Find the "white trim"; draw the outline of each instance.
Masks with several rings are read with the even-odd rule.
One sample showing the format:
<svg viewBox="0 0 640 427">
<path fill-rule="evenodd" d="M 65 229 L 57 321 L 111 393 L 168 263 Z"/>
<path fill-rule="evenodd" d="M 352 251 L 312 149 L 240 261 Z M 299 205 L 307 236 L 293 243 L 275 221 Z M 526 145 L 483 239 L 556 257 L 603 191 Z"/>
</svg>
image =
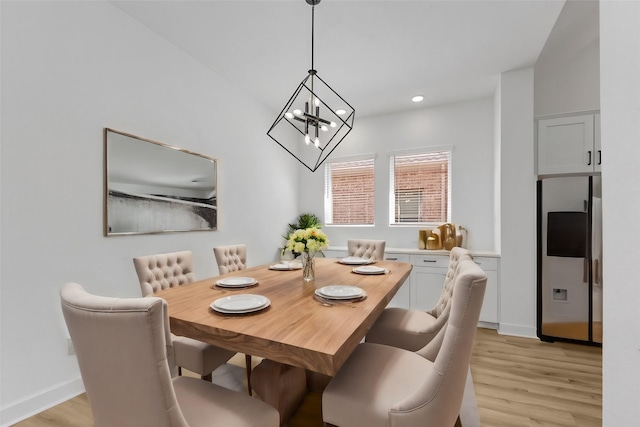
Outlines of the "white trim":
<svg viewBox="0 0 640 427">
<path fill-rule="evenodd" d="M 505 335 L 522 337 L 529 338 L 537 338 L 536 328 L 528 326 L 512 324 L 507 324 L 500 322 L 498 332 L 501 335 Z"/>
<path fill-rule="evenodd" d="M 440 146 L 428 146 L 416 148 L 387 151 L 386 154 L 388 156 L 397 156 L 421 154 L 427 154 L 432 152 L 445 151 L 454 152 L 455 145 L 442 145 Z"/>
<path fill-rule="evenodd" d="M 26 397 L 10 403 L 0 409 L 0 427 L 8 427 L 50 408 L 77 396 L 85 391 L 82 380 L 79 376 L 77 379 L 62 383 Z"/>
<path fill-rule="evenodd" d="M 346 156 L 342 157 L 333 157 L 325 161 L 325 164 L 334 163 L 350 162 L 355 161 L 374 160 L 378 157 L 377 153 L 367 153 L 355 155 Z"/>
</svg>

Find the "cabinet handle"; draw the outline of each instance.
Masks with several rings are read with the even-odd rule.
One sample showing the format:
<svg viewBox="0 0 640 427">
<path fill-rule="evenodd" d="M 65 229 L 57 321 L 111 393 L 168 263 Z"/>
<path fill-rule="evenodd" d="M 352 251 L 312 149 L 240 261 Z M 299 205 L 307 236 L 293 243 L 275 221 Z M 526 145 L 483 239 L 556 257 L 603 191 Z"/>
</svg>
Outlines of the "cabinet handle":
<svg viewBox="0 0 640 427">
<path fill-rule="evenodd" d="M 592 152 L 591 150 L 588 150 L 588 165 L 591 165 L 592 163 L 592 158 L 591 160 Z"/>
<path fill-rule="evenodd" d="M 598 150 L 598 163 L 596 164 L 601 165 L 602 162 L 601 161 L 602 159 L 601 150 Z"/>
<path fill-rule="evenodd" d="M 387 257 L 386 260 L 396 261 L 399 259 L 396 257 Z"/>
<path fill-rule="evenodd" d="M 436 260 L 429 260 L 426 259 L 422 261 L 428 263 L 434 263 L 438 261 Z"/>
</svg>

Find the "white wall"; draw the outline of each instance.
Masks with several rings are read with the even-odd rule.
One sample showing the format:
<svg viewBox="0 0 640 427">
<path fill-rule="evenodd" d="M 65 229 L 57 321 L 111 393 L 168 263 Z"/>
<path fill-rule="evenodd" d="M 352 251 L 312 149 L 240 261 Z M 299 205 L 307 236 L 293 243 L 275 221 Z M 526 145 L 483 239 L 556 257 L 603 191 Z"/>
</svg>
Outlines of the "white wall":
<svg viewBox="0 0 640 427">
<path fill-rule="evenodd" d="M 501 110 L 500 131 L 501 151 L 500 155 L 501 241 L 500 315 L 500 333 L 535 337 L 536 303 L 536 245 L 534 151 L 533 106 L 533 69 L 528 68 L 502 73 L 500 81 Z"/>
<path fill-rule="evenodd" d="M 366 238 L 386 240 L 388 248 L 418 248 L 418 230 L 422 227 L 402 226 L 389 227 L 389 155 L 394 152 L 408 149 L 453 146 L 452 165 L 452 222 L 466 227 L 469 231 L 469 247 L 473 250 L 494 251 L 494 199 L 493 98 L 483 98 L 465 102 L 384 115 L 356 119 L 354 129 L 328 159 L 334 160 L 347 156 L 371 153 L 376 155 L 375 166 L 375 226 L 327 226 L 326 230 L 332 246 L 346 246 L 348 238 Z M 300 181 L 300 210 L 314 213 L 324 219 L 323 198 L 317 196 L 324 193 L 324 166 L 314 174 L 302 170 Z"/>
<path fill-rule="evenodd" d="M 640 289 L 637 266 L 640 252 L 634 238 L 628 236 L 640 236 L 640 199 L 638 191 L 640 180 L 640 95 L 640 2 L 619 2 L 601 1 L 600 6 L 601 59 L 601 124 L 602 148 L 607 157 L 602 169 L 604 270 L 604 281 L 603 408 L 603 427 L 638 425 L 640 418 L 640 406 L 638 402 L 640 391 L 640 312 L 637 305 L 640 301 Z"/>
<path fill-rule="evenodd" d="M 534 112 L 535 116 L 559 114 L 580 111 L 597 110 L 600 106 L 600 73 L 599 62 L 600 58 L 598 8 L 598 0 L 569 0 L 565 4 L 535 65 L 535 91 Z"/>
<path fill-rule="evenodd" d="M 250 265 L 272 261 L 287 225 L 297 214 L 297 165 L 286 152 L 268 139 L 266 132 L 274 116 L 241 91 L 107 2 L 0 2 L 2 37 L 2 152 L 0 172 L 2 214 L 0 232 L 2 237 L 1 276 L 0 424 L 5 425 L 65 399 L 83 390 L 75 357 L 67 355 L 66 330 L 61 314 L 58 292 L 63 283 L 76 280 L 94 293 L 117 296 L 137 296 L 141 295 L 131 259 L 137 255 L 193 249 L 196 277 L 205 277 L 217 274 L 212 248 L 217 245 L 241 242 L 248 243 Z M 132 236 L 103 237 L 103 127 L 109 127 L 184 148 L 219 159 L 219 231 Z"/>
</svg>

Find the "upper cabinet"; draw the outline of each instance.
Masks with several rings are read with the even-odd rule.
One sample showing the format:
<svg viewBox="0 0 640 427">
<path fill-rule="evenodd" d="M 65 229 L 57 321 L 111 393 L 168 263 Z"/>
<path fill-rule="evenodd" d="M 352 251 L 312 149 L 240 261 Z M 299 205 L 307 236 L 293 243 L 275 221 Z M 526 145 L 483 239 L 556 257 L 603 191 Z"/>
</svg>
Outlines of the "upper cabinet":
<svg viewBox="0 0 640 427">
<path fill-rule="evenodd" d="M 570 174 L 599 172 L 602 161 L 602 154 L 600 144 L 600 114 L 583 114 L 581 115 L 539 119 L 537 129 L 537 151 L 538 175 Z"/>
</svg>

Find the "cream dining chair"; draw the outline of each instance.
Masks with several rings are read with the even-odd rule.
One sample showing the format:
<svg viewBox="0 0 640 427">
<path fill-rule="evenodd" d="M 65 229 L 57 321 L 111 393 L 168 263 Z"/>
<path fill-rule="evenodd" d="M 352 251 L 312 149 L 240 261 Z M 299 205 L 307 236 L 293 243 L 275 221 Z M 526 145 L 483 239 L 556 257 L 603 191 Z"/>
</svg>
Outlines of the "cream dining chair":
<svg viewBox="0 0 640 427">
<path fill-rule="evenodd" d="M 349 257 L 350 256 L 366 258 L 382 261 L 384 260 L 384 256 L 386 243 L 384 240 L 375 240 L 353 239 L 347 241 L 348 246 L 347 248 Z"/>
<path fill-rule="evenodd" d="M 414 352 L 381 344 L 360 343 L 325 389 L 322 396 L 322 412 L 325 425 L 347 427 L 410 427 L 419 425 L 425 427 L 452 427 L 459 424 L 459 417 L 473 345 L 487 280 L 487 276 L 473 260 L 465 259 L 458 263 L 459 271 L 454 282 L 449 319 L 445 328 L 441 329 L 437 337 L 418 352 Z M 433 362 L 423 355 L 433 353 L 429 348 L 437 342 L 439 349 Z"/>
<path fill-rule="evenodd" d="M 247 248 L 245 244 L 236 244 L 234 245 L 230 245 L 214 247 L 214 252 L 220 275 L 235 271 L 247 269 Z"/>
<path fill-rule="evenodd" d="M 195 281 L 195 275 L 193 271 L 192 251 L 183 251 L 179 252 L 167 253 L 136 257 L 132 259 L 139 281 L 143 297 L 152 296 L 162 289 L 189 284 Z M 224 364 L 236 353 L 228 350 L 187 337 L 171 334 L 170 338 L 173 344 L 179 375 L 182 367 L 200 375 L 202 379 L 208 381 L 212 381 L 212 373 L 215 369 Z"/>
<path fill-rule="evenodd" d="M 218 246 L 213 248 L 220 275 L 226 274 L 231 272 L 243 270 L 247 268 L 247 248 L 246 244 L 236 244 L 232 245 Z M 249 396 L 252 395 L 251 375 L 252 371 L 252 359 L 251 355 L 245 354 L 246 377 Z"/>
<path fill-rule="evenodd" d="M 132 298 L 114 298 L 90 295 L 77 283 L 66 283 L 60 293 L 63 314 L 75 349 L 82 378 L 96 427 L 149 427 L 153 426 L 192 427 L 218 426 L 233 427 L 279 427 L 279 414 L 275 409 L 265 403 L 235 391 L 189 377 L 171 377 L 173 359 L 166 302 L 158 297 Z"/>
<path fill-rule="evenodd" d="M 473 259 L 469 250 L 454 246 L 450 252 L 450 258 L 441 296 L 435 306 L 426 312 L 422 311 L 395 307 L 385 309 L 368 332 L 365 339 L 366 342 L 384 344 L 412 351 L 417 351 L 429 343 L 446 324 L 450 311 L 450 305 L 455 279 L 459 272 L 458 265 L 462 260 Z"/>
</svg>

